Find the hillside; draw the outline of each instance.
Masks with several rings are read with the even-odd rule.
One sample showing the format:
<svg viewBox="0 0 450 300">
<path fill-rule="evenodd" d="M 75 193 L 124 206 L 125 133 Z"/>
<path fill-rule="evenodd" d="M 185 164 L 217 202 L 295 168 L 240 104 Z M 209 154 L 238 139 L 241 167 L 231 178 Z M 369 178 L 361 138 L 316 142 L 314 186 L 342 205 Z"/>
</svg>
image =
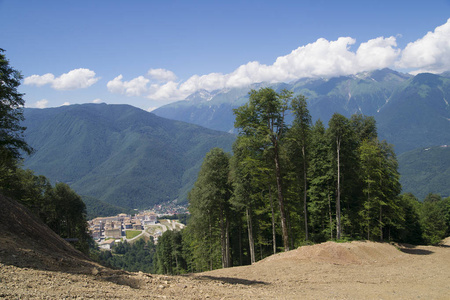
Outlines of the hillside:
<svg viewBox="0 0 450 300">
<path fill-rule="evenodd" d="M 450 144 L 450 107 L 449 103 L 450 95 L 450 78 L 432 74 L 425 73 L 419 74 L 408 80 L 406 85 L 396 91 L 385 106 L 381 108 L 379 113 L 376 117 L 379 133 L 382 138 L 395 145 L 395 149 L 398 154 L 418 148 L 448 144 Z"/>
<path fill-rule="evenodd" d="M 447 75 L 420 74 L 413 76 L 386 69 L 353 75 L 324 79 L 302 79 L 295 82 L 269 85 L 277 91 L 285 88 L 292 91 L 296 94 L 304 94 L 307 98 L 308 106 L 313 120 L 321 119 L 326 125 L 333 113 L 337 112 L 348 117 L 352 114 L 359 113 L 375 117 L 377 121 L 379 136 L 395 146 L 397 154 L 412 150 L 416 148 L 450 143 L 450 108 L 448 100 L 450 96 L 450 80 Z M 234 117 L 231 110 L 245 103 L 248 99 L 248 92 L 252 89 L 256 89 L 269 84 L 256 84 L 247 87 L 212 91 L 200 91 L 190 96 L 185 100 L 163 106 L 154 111 L 155 114 L 172 119 L 189 122 L 210 128 L 231 132 L 234 127 Z"/>
<path fill-rule="evenodd" d="M 0 297 L 8 299 L 59 299 L 66 298 L 123 299 L 137 298 L 192 299 L 206 298 L 219 299 L 358 299 L 409 299 L 413 298 L 434 299 L 445 299 L 450 293 L 448 282 L 450 266 L 450 239 L 445 239 L 443 247 L 419 246 L 397 246 L 383 243 L 365 242 L 339 243 L 330 242 L 300 248 L 271 256 L 251 266 L 238 267 L 182 276 L 168 276 L 118 271 L 103 268 L 88 260 L 53 233 L 22 206 L 13 201 L 0 196 L 0 281 Z"/>
<path fill-rule="evenodd" d="M 84 104 L 45 109 L 25 109 L 26 140 L 37 152 L 24 160 L 24 167 L 46 176 L 53 182 L 59 181 L 67 183 L 79 194 L 94 197 L 111 204 L 131 208 L 147 208 L 164 201 L 177 199 L 181 202 L 186 202 L 188 191 L 195 181 L 200 166 L 205 154 L 213 147 L 220 147 L 229 151 L 234 138 L 232 135 L 181 122 L 174 121 L 158 117 L 153 114 L 128 105 Z"/>
<path fill-rule="evenodd" d="M 12 265 L 27 268 L 35 268 L 45 270 L 79 272 L 84 272 L 98 266 L 90 261 L 87 257 L 62 239 L 38 218 L 33 215 L 28 209 L 14 200 L 7 198 L 0 194 L 0 236 L 0 262 L 5 265 Z"/>
<path fill-rule="evenodd" d="M 430 193 L 435 193 L 439 194 L 443 197 L 450 197 L 450 146 L 437 146 L 435 147 L 421 148 L 401 154 L 398 158 L 399 162 L 399 171 L 402 175 L 400 181 L 404 192 L 411 192 L 417 197 L 422 200 Z"/>
</svg>

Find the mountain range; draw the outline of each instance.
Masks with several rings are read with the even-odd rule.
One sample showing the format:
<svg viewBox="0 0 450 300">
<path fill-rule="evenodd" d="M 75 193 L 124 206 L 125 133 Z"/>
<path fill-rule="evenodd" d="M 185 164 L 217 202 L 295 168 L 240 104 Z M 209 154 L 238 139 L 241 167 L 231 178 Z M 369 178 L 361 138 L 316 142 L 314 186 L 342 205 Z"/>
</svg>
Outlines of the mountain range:
<svg viewBox="0 0 450 300">
<path fill-rule="evenodd" d="M 437 75 L 424 73 L 413 76 L 388 69 L 384 69 L 376 71 L 325 79 L 303 79 L 290 83 L 264 84 L 254 84 L 246 87 L 218 90 L 210 92 L 204 90 L 196 92 L 184 100 L 163 106 L 153 111 L 158 116 L 191 123 L 220 131 L 234 132 L 234 118 L 232 110 L 240 106 L 248 101 L 248 92 L 252 89 L 257 89 L 263 86 L 270 86 L 277 91 L 284 89 L 293 91 L 294 95 L 303 94 L 306 98 L 313 121 L 320 119 L 326 124 L 335 111 L 348 117 L 353 114 L 360 113 L 370 116 L 374 116 L 377 121 L 379 137 L 395 145 L 395 149 L 398 154 L 420 147 L 447 144 L 450 140 L 450 79 L 448 73 Z"/>
<path fill-rule="evenodd" d="M 185 99 L 162 107 L 152 113 L 127 105 L 88 104 L 42 109 L 25 108 L 26 141 L 37 151 L 24 160 L 24 167 L 46 176 L 53 182 L 61 181 L 68 183 L 78 194 L 83 195 L 91 211 L 116 211 L 122 208 L 147 208 L 166 201 L 177 199 L 180 204 L 186 204 L 188 192 L 195 181 L 204 156 L 212 147 L 220 147 L 230 152 L 235 135 L 223 131 L 233 132 L 234 117 L 232 110 L 248 101 L 248 91 L 269 85 L 277 90 L 290 89 L 296 94 L 305 94 L 313 120 L 322 119 L 326 124 L 334 112 L 349 116 L 355 112 L 376 117 L 379 137 L 393 144 L 398 155 L 403 192 L 412 192 L 422 199 L 430 192 L 448 195 L 449 178 L 446 171 L 438 167 L 441 161 L 449 162 L 448 152 L 438 151 L 433 146 L 450 145 L 450 74 L 420 74 L 413 76 L 385 69 L 378 71 L 328 79 L 305 79 L 290 83 L 269 84 L 263 83 L 240 88 L 226 89 L 211 92 L 199 91 Z M 432 159 L 426 157 L 433 152 Z M 424 153 L 424 147 L 431 150 Z"/>
<path fill-rule="evenodd" d="M 230 152 L 235 136 L 225 133 L 182 122 L 165 119 L 143 110 L 127 105 L 84 104 L 42 109 L 25 109 L 26 141 L 37 151 L 24 160 L 24 167 L 32 170 L 37 174 L 43 174 L 53 182 L 60 181 L 67 183 L 79 194 L 94 197 L 110 204 L 131 208 L 147 208 L 164 201 L 178 199 L 178 203 L 186 203 L 188 192 L 195 181 L 204 156 L 212 147 L 221 147 Z"/>
</svg>

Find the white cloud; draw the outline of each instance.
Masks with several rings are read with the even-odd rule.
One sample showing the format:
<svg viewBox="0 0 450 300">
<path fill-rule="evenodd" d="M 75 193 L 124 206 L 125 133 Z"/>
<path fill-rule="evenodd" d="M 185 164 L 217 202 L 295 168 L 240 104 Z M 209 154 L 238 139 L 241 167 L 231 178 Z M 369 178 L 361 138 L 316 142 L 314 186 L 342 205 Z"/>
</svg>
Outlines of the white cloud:
<svg viewBox="0 0 450 300">
<path fill-rule="evenodd" d="M 396 49 L 397 45 L 396 39 L 392 36 L 388 38 L 384 38 L 380 37 L 361 44 L 356 53 L 357 61 L 360 71 L 365 71 L 384 68 L 392 66 L 395 62 L 399 56 L 401 51 L 400 49 Z"/>
<path fill-rule="evenodd" d="M 77 89 L 86 88 L 96 83 L 100 78 L 94 76 L 96 75 L 94 71 L 87 69 L 79 68 L 81 69 L 76 69 L 64 74 L 59 77 L 55 78 L 52 84 L 52 87 L 58 90 L 72 90 Z"/>
<path fill-rule="evenodd" d="M 154 110 L 158 108 L 159 107 L 150 107 L 146 110 L 149 112 L 152 112 Z"/>
<path fill-rule="evenodd" d="M 36 102 L 33 106 L 33 107 L 38 108 L 46 108 L 49 102 L 48 100 L 44 99 L 41 100 Z"/>
<path fill-rule="evenodd" d="M 37 75 L 33 75 L 25 78 L 24 80 L 24 84 L 27 85 L 34 85 L 39 87 L 47 84 L 51 84 L 54 80 L 54 75 L 50 73 L 48 73 L 41 76 Z"/>
<path fill-rule="evenodd" d="M 179 88 L 179 84 L 175 82 L 171 81 L 162 85 L 154 84 L 151 85 L 149 95 L 147 96 L 149 99 L 158 100 L 179 100 L 183 99 L 188 96 L 191 92 L 186 93 L 186 92 L 181 91 Z"/>
<path fill-rule="evenodd" d="M 58 77 L 55 77 L 53 74 L 49 73 L 42 75 L 33 75 L 25 78 L 24 83 L 26 85 L 34 85 L 39 87 L 44 85 L 49 84 L 56 90 L 72 90 L 77 89 L 86 88 L 96 83 L 100 78 L 95 76 L 95 72 L 88 69 L 81 68 L 72 70 L 67 73 L 65 73 Z"/>
<path fill-rule="evenodd" d="M 70 105 L 70 102 L 65 102 L 60 106 L 66 106 Z"/>
<path fill-rule="evenodd" d="M 193 92 L 202 89 L 210 91 L 230 87 L 244 86 L 255 83 L 264 82 L 285 82 L 302 78 L 327 77 L 348 75 L 390 67 L 409 69 L 415 69 L 416 73 L 424 70 L 432 72 L 442 72 L 450 69 L 450 18 L 447 23 L 426 34 L 423 38 L 407 45 L 403 51 L 398 48 L 396 36 L 379 37 L 363 42 L 355 49 L 356 40 L 350 37 L 341 37 L 334 41 L 330 41 L 321 38 L 314 42 L 297 48 L 288 54 L 277 58 L 273 64 L 267 65 L 254 61 L 240 66 L 229 74 L 213 73 L 202 75 L 194 75 L 184 81 L 176 82 L 176 77 L 173 72 L 163 69 L 150 69 L 147 75 L 159 82 L 154 82 L 141 76 L 129 81 L 123 81 L 122 74 L 108 83 L 108 88 L 111 92 L 137 96 L 145 96 L 150 99 L 166 102 L 183 99 Z"/>
<path fill-rule="evenodd" d="M 184 82 L 179 84 L 173 82 L 169 85 L 154 85 L 150 98 L 163 100 L 180 99 L 200 89 L 213 90 L 222 88 L 243 86 L 260 82 L 282 82 L 307 77 L 325 77 L 354 74 L 364 71 L 387 67 L 393 63 L 400 53 L 396 46 L 396 41 L 395 37 L 384 38 L 380 37 L 361 44 L 356 53 L 349 49 L 357 41 L 348 37 L 342 37 L 335 41 L 329 41 L 322 38 L 313 43 L 297 48 L 287 55 L 278 57 L 273 65 L 265 65 L 255 61 L 242 65 L 230 74 L 212 73 L 200 76 L 194 75 Z"/>
<path fill-rule="evenodd" d="M 173 81 L 177 80 L 177 77 L 172 71 L 164 69 L 158 68 L 160 69 L 151 69 L 148 71 L 148 75 L 154 79 L 160 81 L 166 82 Z"/>
<path fill-rule="evenodd" d="M 96 99 L 95 99 L 91 102 L 94 103 L 100 103 L 104 102 L 100 99 L 98 98 Z"/>
<path fill-rule="evenodd" d="M 439 73 L 450 70 L 450 19 L 448 19 L 446 23 L 436 28 L 434 32 L 429 32 L 422 38 L 414 42 L 409 43 L 402 52 L 401 58 L 396 65 L 401 68 L 410 68 L 417 69 L 412 73 L 428 72 Z"/>
<path fill-rule="evenodd" d="M 115 78 L 107 83 L 107 87 L 110 92 L 115 93 L 125 94 L 128 96 L 141 96 L 149 91 L 147 85 L 150 81 L 142 76 L 140 76 L 129 81 L 123 81 L 123 75 L 120 75 Z"/>
</svg>

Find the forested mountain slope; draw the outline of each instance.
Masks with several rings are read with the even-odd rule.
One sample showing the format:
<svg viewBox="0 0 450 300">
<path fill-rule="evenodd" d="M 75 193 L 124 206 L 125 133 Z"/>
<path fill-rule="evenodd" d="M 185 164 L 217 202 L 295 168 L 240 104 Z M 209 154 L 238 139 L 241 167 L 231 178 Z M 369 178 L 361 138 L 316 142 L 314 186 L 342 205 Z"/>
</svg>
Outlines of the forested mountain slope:
<svg viewBox="0 0 450 300">
<path fill-rule="evenodd" d="M 416 149 L 402 154 L 398 157 L 399 163 L 399 169 L 401 176 L 400 181 L 404 192 L 411 192 L 417 197 L 422 200 L 430 193 L 435 193 L 439 194 L 443 197 L 450 197 L 450 145 L 443 145 L 434 147 Z"/>
<path fill-rule="evenodd" d="M 414 78 L 409 79 L 404 86 L 396 91 L 391 97 L 389 101 L 380 111 L 376 116 L 380 136 L 395 145 L 395 149 L 398 154 L 418 148 L 450 144 L 450 79 L 442 76 L 426 73 L 416 75 Z"/>
<path fill-rule="evenodd" d="M 186 201 L 187 193 L 195 180 L 204 155 L 213 147 L 221 147 L 229 151 L 234 139 L 233 135 L 204 128 L 195 125 L 164 119 L 153 114 L 128 105 L 85 104 L 43 109 L 25 109 L 26 141 L 37 151 L 24 160 L 24 167 L 34 170 L 36 174 L 44 175 L 53 181 L 61 181 L 67 183 L 79 194 L 95 197 L 108 203 L 131 208 L 147 208 L 159 202 L 177 199 L 181 202 Z"/>
</svg>

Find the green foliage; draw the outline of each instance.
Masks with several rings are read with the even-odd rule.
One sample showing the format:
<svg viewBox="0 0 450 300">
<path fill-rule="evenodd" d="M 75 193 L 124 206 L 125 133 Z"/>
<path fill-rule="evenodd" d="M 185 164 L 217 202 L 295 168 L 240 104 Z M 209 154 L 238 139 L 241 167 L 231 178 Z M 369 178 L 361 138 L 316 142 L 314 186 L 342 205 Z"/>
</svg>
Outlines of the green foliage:
<svg viewBox="0 0 450 300">
<path fill-rule="evenodd" d="M 289 236 L 285 204 L 285 191 L 283 191 L 283 180 L 282 173 L 284 169 L 281 165 L 282 143 L 283 145 L 286 136 L 287 128 L 285 121 L 286 112 L 290 109 L 292 101 L 292 92 L 283 89 L 280 93 L 275 92 L 272 88 L 262 88 L 258 90 L 251 90 L 249 94 L 249 102 L 233 111 L 236 117 L 235 126 L 239 131 L 239 135 L 244 138 L 250 143 L 250 147 L 254 149 L 258 152 L 262 150 L 269 161 L 271 161 L 269 167 L 275 179 L 277 192 L 278 206 L 280 214 L 284 250 L 288 251 L 290 247 Z"/>
<path fill-rule="evenodd" d="M 125 242 L 116 244 L 111 251 L 101 251 L 93 249 L 91 251 L 91 257 L 93 257 L 100 263 L 107 266 L 132 272 L 136 272 L 140 271 L 148 273 L 155 273 L 154 269 L 155 263 L 156 247 L 151 239 L 148 243 L 142 239 L 140 239 L 132 244 Z"/>
<path fill-rule="evenodd" d="M 166 231 L 158 240 L 156 251 L 157 258 L 156 269 L 157 273 L 162 274 L 168 274 L 173 275 L 186 273 L 187 269 L 187 265 L 183 251 L 182 233 L 178 231 Z"/>
<path fill-rule="evenodd" d="M 23 151 L 29 154 L 32 152 L 32 148 L 30 148 L 23 138 L 23 134 L 26 127 L 22 126 L 20 122 L 24 120 L 23 113 L 23 107 L 25 103 L 23 99 L 23 95 L 16 90 L 19 87 L 22 76 L 20 72 L 11 67 L 4 54 L 2 54 L 6 51 L 0 48 L 0 157 L 3 159 L 0 162 L 0 167 L 4 162 L 5 156 L 9 156 L 16 159 L 21 157 Z"/>
<path fill-rule="evenodd" d="M 231 186 L 229 182 L 229 155 L 219 148 L 213 148 L 206 156 L 204 160 L 196 182 L 189 195 L 190 204 L 189 209 L 191 216 L 189 226 L 194 228 L 192 237 L 194 241 L 198 246 L 192 254 L 199 258 L 208 253 L 206 256 L 209 261 L 209 265 L 210 269 L 216 264 L 213 245 L 219 244 L 222 267 L 228 267 L 231 263 L 230 259 L 229 232 L 230 206 Z"/>
<path fill-rule="evenodd" d="M 57 183 L 53 188 L 48 180 L 43 176 L 37 176 L 30 170 L 25 170 L 17 168 L 10 171 L 7 179 L 0 186 L 1 193 L 19 201 L 27 207 L 54 231 L 63 238 L 75 238 L 79 240 L 74 245 L 77 249 L 85 253 L 89 253 L 89 243 L 91 243 L 91 239 L 87 231 L 86 208 L 81 198 L 67 185 L 63 183 Z"/>
<path fill-rule="evenodd" d="M 59 235 L 64 238 L 76 238 L 79 240 L 75 245 L 76 248 L 85 253 L 88 253 L 89 249 L 89 243 L 91 239 L 88 233 L 86 218 L 86 207 L 80 196 L 75 193 L 66 183 L 58 183 L 48 192 L 48 201 L 50 204 L 49 211 L 45 212 L 46 221 L 50 228 L 54 230 Z"/>
<path fill-rule="evenodd" d="M 332 217 L 335 210 L 335 201 L 331 201 L 335 198 L 334 177 L 334 173 L 332 165 L 332 160 L 330 155 L 331 151 L 331 146 L 327 141 L 324 125 L 319 119 L 312 128 L 311 133 L 310 156 L 308 172 L 309 185 L 308 194 L 310 200 L 309 205 L 312 241 L 318 242 L 334 238 L 335 223 Z"/>
<path fill-rule="evenodd" d="M 423 233 L 423 237 L 424 241 L 428 244 L 435 245 L 439 244 L 448 232 L 449 228 L 448 223 L 448 218 L 449 210 L 448 201 L 443 201 L 439 195 L 433 194 L 429 194 L 423 203 L 420 217 Z"/>
</svg>

